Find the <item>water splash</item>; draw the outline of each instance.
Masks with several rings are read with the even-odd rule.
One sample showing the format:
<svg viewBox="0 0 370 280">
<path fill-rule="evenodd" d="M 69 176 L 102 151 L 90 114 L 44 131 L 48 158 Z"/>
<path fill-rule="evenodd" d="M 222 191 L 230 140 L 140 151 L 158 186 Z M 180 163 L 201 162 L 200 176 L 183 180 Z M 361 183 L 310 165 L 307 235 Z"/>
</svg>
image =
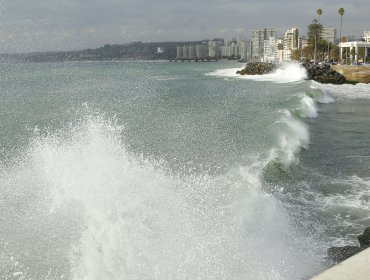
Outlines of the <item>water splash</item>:
<svg viewBox="0 0 370 280">
<path fill-rule="evenodd" d="M 206 74 L 212 76 L 222 77 L 229 78 L 235 78 L 251 80 L 258 81 L 268 81 L 276 83 L 293 83 L 300 82 L 307 78 L 307 74 L 305 69 L 297 63 L 291 62 L 293 63 L 285 63 L 280 65 L 272 72 L 267 74 L 261 75 L 244 75 L 242 76 L 235 73 L 241 68 L 222 69 Z"/>
<path fill-rule="evenodd" d="M 289 217 L 277 200 L 262 191 L 261 171 L 266 162 L 255 158 L 252 164 L 215 176 L 205 175 L 173 174 L 160 163 L 129 153 L 121 139 L 122 129 L 102 118 L 91 117 L 79 124 L 70 126 L 61 131 L 35 137 L 20 164 L 12 168 L 2 167 L 1 177 L 3 188 L 9 192 L 14 186 L 20 193 L 33 195 L 33 205 L 42 210 L 33 212 L 33 208 L 21 207 L 25 213 L 41 223 L 31 225 L 31 231 L 37 229 L 42 223 L 46 232 L 39 237 L 42 244 L 51 233 L 53 237 L 47 248 L 36 247 L 23 256 L 15 249 L 8 252 L 30 269 L 22 271 L 28 277 L 46 277 L 40 271 L 46 272 L 53 268 L 54 275 L 77 279 L 274 279 L 296 278 L 297 273 L 310 275 L 320 267 L 313 248 L 302 252 L 301 245 L 311 242 L 309 238 L 299 234 L 289 222 Z M 25 264 L 36 254 L 44 256 L 51 255 L 56 247 L 60 251 L 55 260 L 65 265 L 57 267 L 43 263 L 39 266 Z M 23 236 L 23 240 L 30 241 L 30 225 L 25 221 L 16 224 Z M 10 196 L 4 202 L 8 208 L 18 199 Z M 10 223 L 10 230 L 14 229 Z"/>
</svg>

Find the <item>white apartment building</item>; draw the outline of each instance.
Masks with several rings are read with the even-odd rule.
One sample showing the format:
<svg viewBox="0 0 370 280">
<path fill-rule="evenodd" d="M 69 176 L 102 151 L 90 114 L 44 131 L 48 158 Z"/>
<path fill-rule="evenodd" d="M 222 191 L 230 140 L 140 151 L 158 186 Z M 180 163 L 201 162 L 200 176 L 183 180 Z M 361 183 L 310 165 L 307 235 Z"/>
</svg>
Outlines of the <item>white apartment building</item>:
<svg viewBox="0 0 370 280">
<path fill-rule="evenodd" d="M 284 40 L 282 39 L 278 39 L 275 44 L 275 60 L 277 63 L 281 63 L 283 61 L 284 55 Z"/>
<path fill-rule="evenodd" d="M 276 39 L 275 37 L 271 37 L 267 40 L 264 40 L 264 49 L 263 53 L 264 53 L 263 57 L 263 61 L 266 62 L 274 62 L 276 61 L 275 54 Z"/>
<path fill-rule="evenodd" d="M 275 38 L 275 40 L 277 36 L 277 32 L 273 29 L 269 29 L 265 28 L 266 29 L 258 30 L 252 30 L 251 49 L 251 59 L 254 60 L 259 60 L 263 59 L 264 55 L 264 42 L 265 40 L 269 40 L 269 38 Z"/>
<path fill-rule="evenodd" d="M 225 46 L 221 46 L 221 56 L 224 57 L 231 57 L 231 46 L 227 45 L 223 45 Z"/>
<path fill-rule="evenodd" d="M 188 58 L 189 59 L 193 60 L 196 59 L 196 50 L 195 45 L 189 45 L 188 48 L 189 51 L 187 52 L 189 53 Z"/>
<path fill-rule="evenodd" d="M 239 46 L 233 42 L 229 45 L 225 45 L 220 47 L 221 51 L 221 55 L 222 57 L 231 58 L 231 57 L 235 58 L 239 57 Z"/>
<path fill-rule="evenodd" d="M 232 42 L 232 38 L 225 38 L 224 41 L 224 46 L 230 46 Z"/>
<path fill-rule="evenodd" d="M 196 56 L 198 59 L 202 59 L 207 58 L 208 54 L 208 50 L 207 45 L 203 44 L 199 44 L 195 46 L 196 50 Z"/>
<path fill-rule="evenodd" d="M 209 41 L 208 44 L 208 56 L 211 58 L 217 58 L 221 56 L 221 50 L 220 45 L 218 41 Z"/>
<path fill-rule="evenodd" d="M 241 60 L 249 60 L 250 48 L 250 41 L 240 41 L 239 44 L 239 56 Z"/>
<path fill-rule="evenodd" d="M 177 59 L 182 59 L 184 57 L 183 52 L 183 47 L 181 46 L 177 46 L 177 57 L 176 55 Z"/>
<path fill-rule="evenodd" d="M 286 61 L 290 61 L 291 59 L 292 53 L 297 49 L 298 49 L 299 44 L 297 43 L 299 42 L 298 38 L 299 33 L 297 28 L 293 28 L 289 30 L 288 30 L 285 32 L 283 45 L 284 45 L 283 52 L 283 60 Z"/>
<path fill-rule="evenodd" d="M 230 45 L 230 49 L 231 57 L 238 57 L 239 53 L 239 46 L 235 43 L 237 42 L 232 42 L 231 47 Z"/>
</svg>

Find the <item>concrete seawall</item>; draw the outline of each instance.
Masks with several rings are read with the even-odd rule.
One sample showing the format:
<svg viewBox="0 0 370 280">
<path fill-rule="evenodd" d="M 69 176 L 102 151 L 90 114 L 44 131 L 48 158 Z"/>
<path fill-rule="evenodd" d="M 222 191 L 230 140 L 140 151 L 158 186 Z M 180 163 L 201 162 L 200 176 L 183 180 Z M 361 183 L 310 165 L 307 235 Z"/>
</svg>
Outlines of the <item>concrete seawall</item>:
<svg viewBox="0 0 370 280">
<path fill-rule="evenodd" d="M 332 69 L 343 75 L 348 81 L 352 81 L 362 83 L 370 83 L 370 66 L 366 66 L 338 65 L 332 65 L 331 68 Z"/>
<path fill-rule="evenodd" d="M 323 272 L 310 280 L 370 280 L 370 248 L 369 248 L 349 258 L 329 269 Z"/>
</svg>

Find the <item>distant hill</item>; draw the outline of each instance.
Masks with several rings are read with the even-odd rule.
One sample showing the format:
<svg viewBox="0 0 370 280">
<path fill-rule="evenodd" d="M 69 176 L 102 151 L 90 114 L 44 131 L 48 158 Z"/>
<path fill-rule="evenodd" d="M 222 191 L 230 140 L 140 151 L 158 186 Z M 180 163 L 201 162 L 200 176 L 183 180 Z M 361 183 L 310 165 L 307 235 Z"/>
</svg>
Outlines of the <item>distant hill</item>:
<svg viewBox="0 0 370 280">
<path fill-rule="evenodd" d="M 198 44 L 203 42 L 201 41 L 188 41 L 186 42 L 152 42 L 148 43 L 136 42 L 124 44 L 118 44 L 110 45 L 108 44 L 102 47 L 94 49 L 89 49 L 69 51 L 45 52 L 24 53 L 16 54 L 0 54 L 0 62 L 7 62 L 11 61 L 22 62 L 47 62 L 70 61 L 92 61 L 115 60 L 129 60 L 133 59 L 144 60 L 171 60 L 176 59 L 176 51 L 177 45 L 190 44 Z M 158 53 L 157 48 L 163 48 L 163 52 Z"/>
</svg>

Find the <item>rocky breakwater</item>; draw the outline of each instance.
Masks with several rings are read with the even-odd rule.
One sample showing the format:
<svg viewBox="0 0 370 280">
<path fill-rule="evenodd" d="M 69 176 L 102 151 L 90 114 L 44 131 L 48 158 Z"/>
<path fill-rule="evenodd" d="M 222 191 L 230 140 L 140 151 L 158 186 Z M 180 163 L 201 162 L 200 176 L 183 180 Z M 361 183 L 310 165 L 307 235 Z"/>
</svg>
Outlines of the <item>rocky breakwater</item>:
<svg viewBox="0 0 370 280">
<path fill-rule="evenodd" d="M 348 82 L 344 76 L 331 68 L 330 65 L 325 64 L 321 65 L 309 64 L 302 64 L 302 65 L 307 71 L 308 79 L 316 81 L 322 83 L 339 84 L 343 84 Z"/>
<path fill-rule="evenodd" d="M 271 63 L 261 62 L 250 62 L 246 64 L 245 68 L 236 72 L 236 74 L 245 75 L 262 75 L 270 72 L 275 69 L 275 65 Z"/>
<path fill-rule="evenodd" d="M 358 240 L 360 244 L 360 247 L 356 246 L 330 247 L 327 251 L 328 257 L 332 260 L 336 262 L 340 262 L 370 247 L 370 227 L 365 228 L 365 229 L 363 234 L 358 236 Z"/>
</svg>

